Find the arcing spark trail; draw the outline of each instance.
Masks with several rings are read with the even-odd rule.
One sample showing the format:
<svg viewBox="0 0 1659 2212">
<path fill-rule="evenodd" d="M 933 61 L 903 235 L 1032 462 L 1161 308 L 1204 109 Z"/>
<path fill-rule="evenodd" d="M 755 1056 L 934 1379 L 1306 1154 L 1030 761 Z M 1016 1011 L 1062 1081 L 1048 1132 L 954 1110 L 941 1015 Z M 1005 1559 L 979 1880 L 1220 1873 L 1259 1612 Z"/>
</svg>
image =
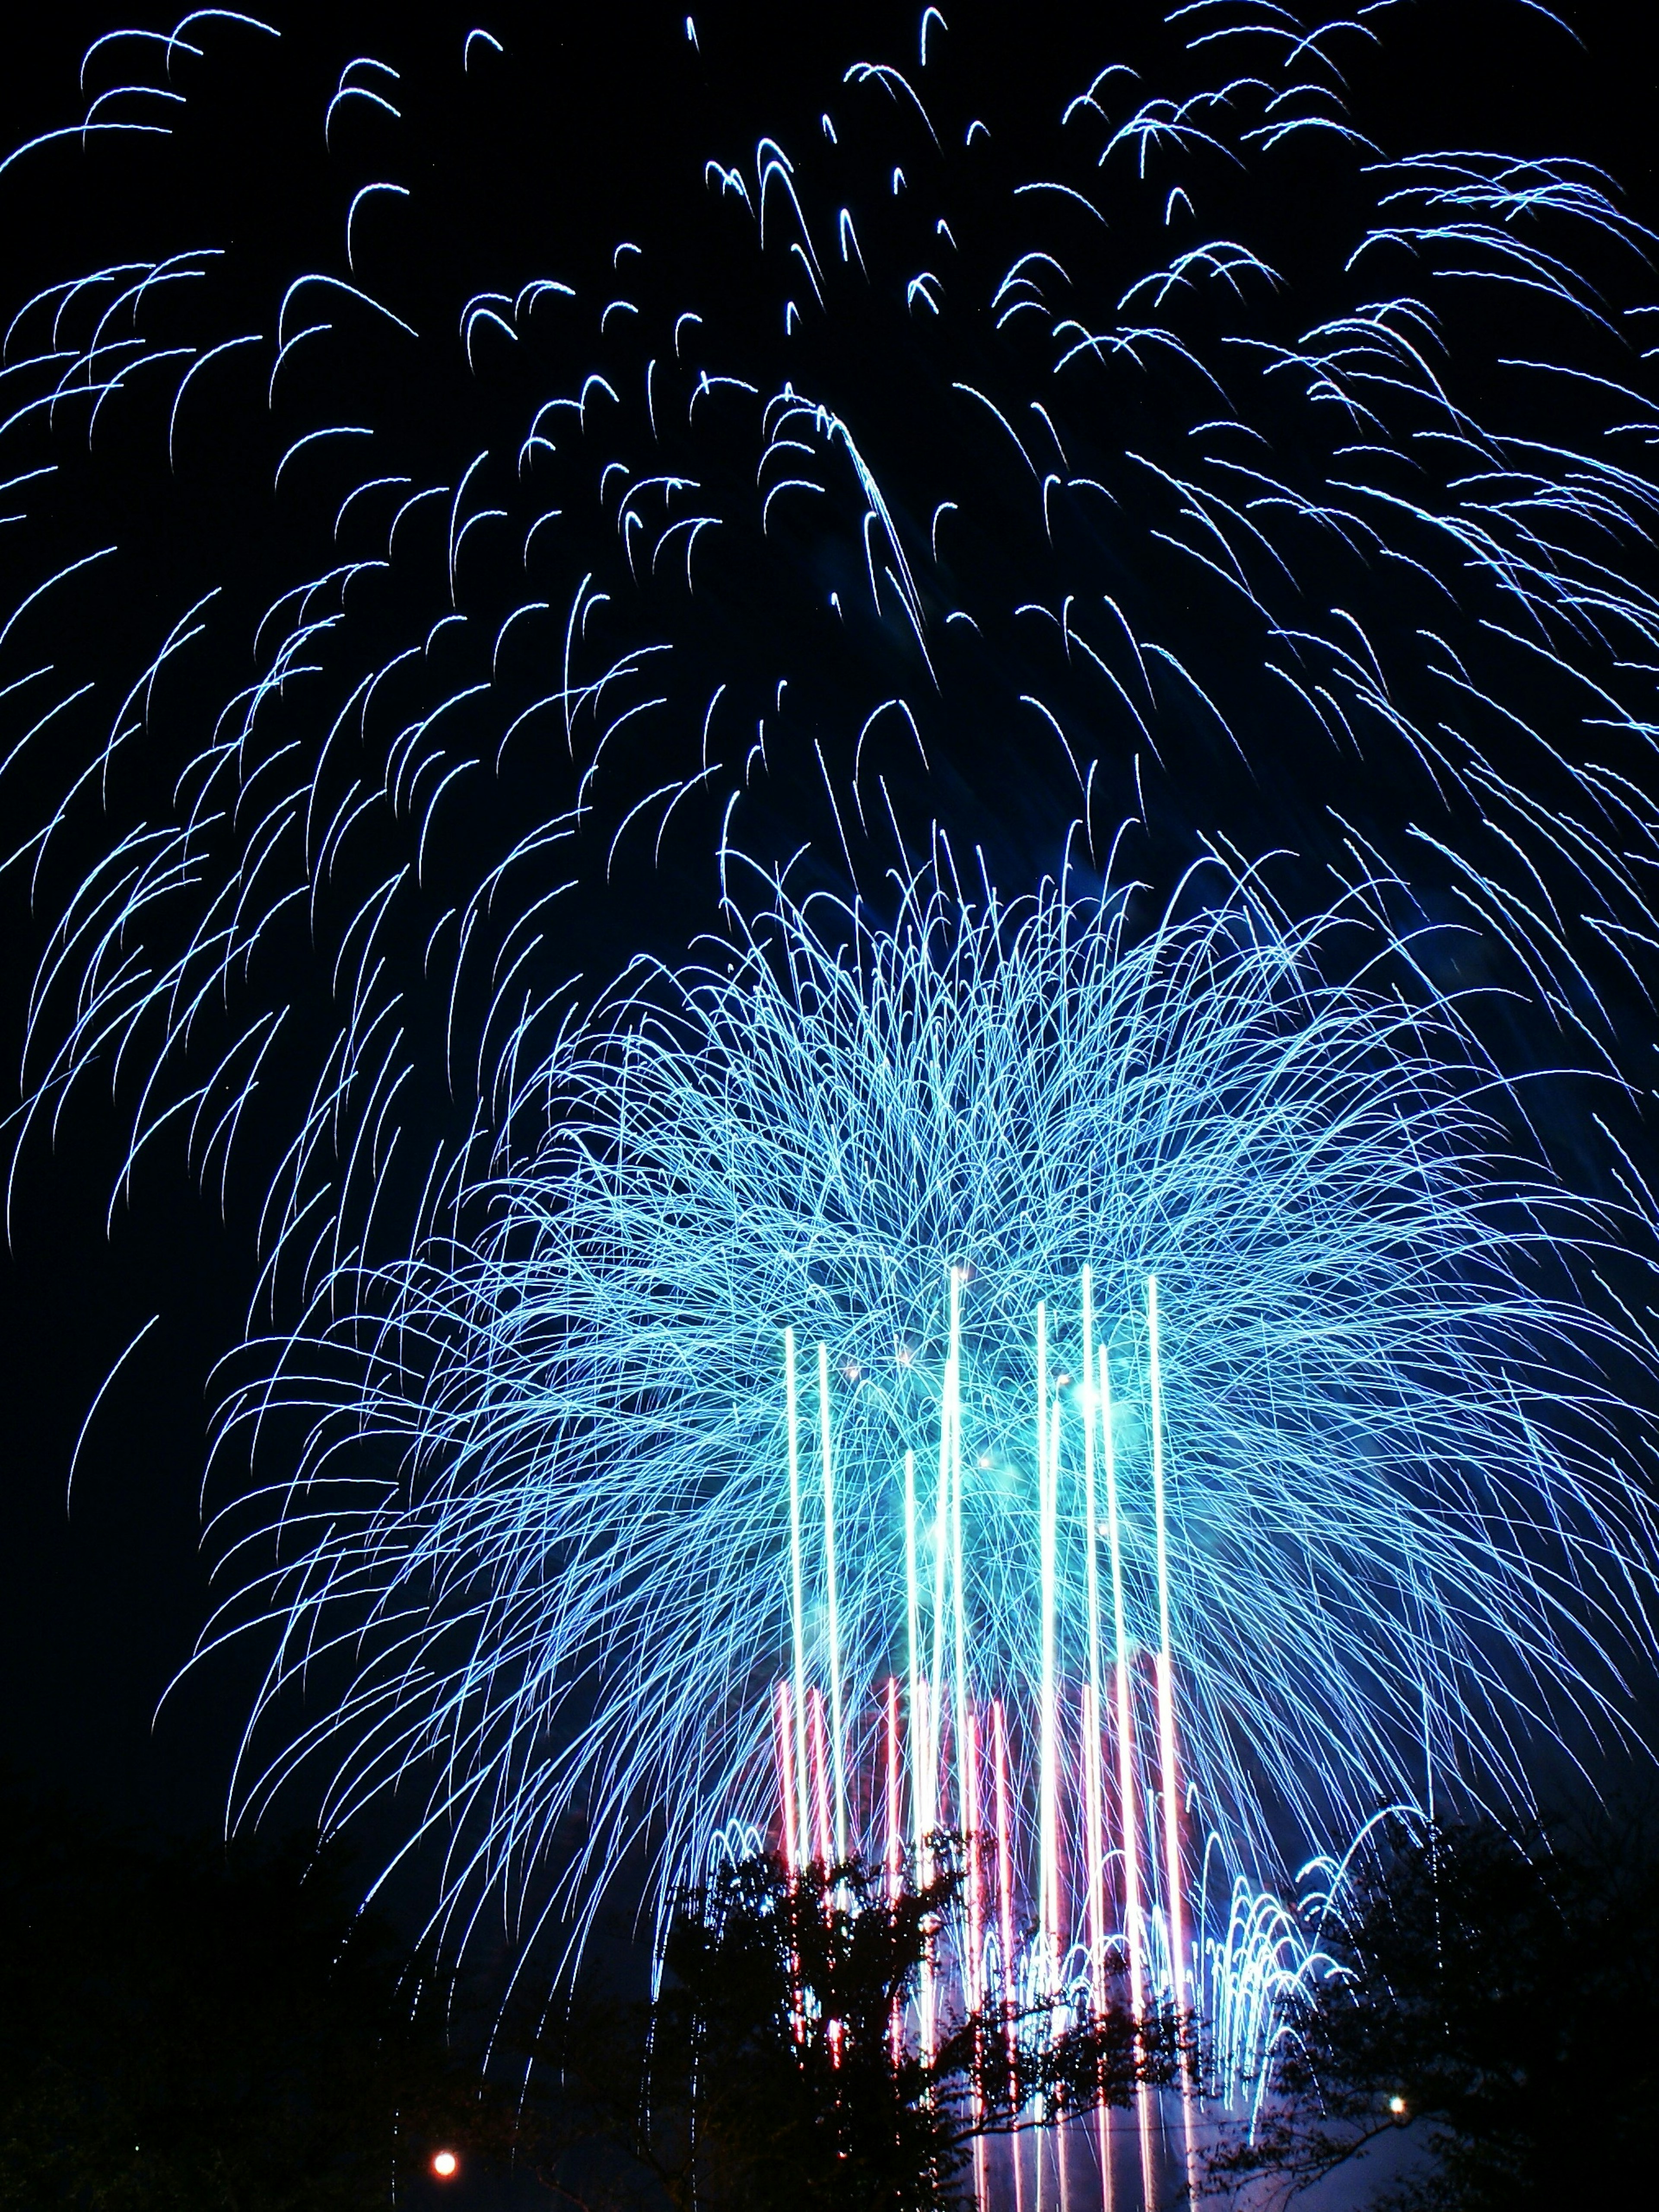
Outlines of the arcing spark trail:
<svg viewBox="0 0 1659 2212">
<path fill-rule="evenodd" d="M 714 13 L 592 82 L 476 28 L 443 49 L 333 57 L 231 14 L 100 40 L 85 61 L 86 114 L 12 154 L 0 190 L 46 196 L 84 247 L 15 302 L 3 368 L 14 590 L 0 678 L 32 831 L 12 866 L 53 918 L 27 1022 L 27 1136 L 81 1083 L 117 1071 L 132 1164 L 183 1139 L 197 1172 L 218 1177 L 281 1065 L 285 1103 L 252 1146 L 272 1182 L 262 1247 L 294 1294 L 365 1231 L 372 1187 L 406 1215 L 425 1180 L 435 1115 L 460 1144 L 574 963 L 637 944 L 635 882 L 654 869 L 706 914 L 727 842 L 775 866 L 811 839 L 817 868 L 869 884 L 915 863 L 936 819 L 1010 883 L 1054 866 L 1066 823 L 1081 813 L 1100 857 L 1125 817 L 1143 822 L 1138 867 L 1167 886 L 1210 836 L 1362 879 L 1378 863 L 1482 932 L 1482 959 L 1544 1007 L 1551 1054 L 1602 1054 L 1650 957 L 1654 484 L 1644 234 L 1583 164 L 1382 144 L 1366 137 L 1367 71 L 1396 11 L 1330 22 L 1218 3 L 1125 26 L 1124 52 L 1012 52 L 931 9 L 902 52 L 783 71 Z"/>
</svg>

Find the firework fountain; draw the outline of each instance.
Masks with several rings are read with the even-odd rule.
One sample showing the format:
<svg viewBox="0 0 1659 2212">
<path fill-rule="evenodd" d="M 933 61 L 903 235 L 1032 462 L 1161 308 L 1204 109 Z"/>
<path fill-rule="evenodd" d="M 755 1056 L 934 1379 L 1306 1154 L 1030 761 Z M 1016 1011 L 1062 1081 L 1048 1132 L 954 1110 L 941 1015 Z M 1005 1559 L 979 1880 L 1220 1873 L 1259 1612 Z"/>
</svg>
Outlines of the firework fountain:
<svg viewBox="0 0 1659 2212">
<path fill-rule="evenodd" d="M 27 1005 L 12 1179 L 96 1083 L 121 1107 L 112 1206 L 173 1151 L 247 1227 L 254 1290 L 217 1401 L 227 1600 L 203 1647 L 258 1625 L 270 1656 L 236 1783 L 243 1816 L 303 1785 L 335 1826 L 386 1801 L 439 1853 L 437 1922 L 460 1944 L 492 1896 L 573 1961 L 608 1881 L 661 1899 L 734 1834 L 809 1860 L 858 1848 L 893 1868 L 954 1827 L 969 1857 L 944 2004 L 1028 1992 L 1097 2006 L 1109 1980 L 1206 2014 L 1228 2097 L 1249 2100 L 1283 1990 L 1318 1960 L 1276 1890 L 1304 1862 L 1316 1896 L 1380 1802 L 1526 1803 L 1535 1746 L 1628 1730 L 1621 1654 L 1650 1648 L 1644 1310 L 1653 1207 L 1636 1162 L 1652 961 L 1654 652 L 1649 238 L 1584 162 L 1449 150 L 1405 133 L 1366 74 L 1415 18 L 1215 3 L 1127 14 L 1101 51 L 1032 35 L 1007 88 L 984 27 L 908 13 L 887 45 L 785 66 L 718 9 L 564 75 L 511 22 L 353 53 L 231 9 L 97 39 L 80 96 L 0 161 L 0 192 L 45 195 L 72 245 L 23 222 L 0 382 L 10 586 L 0 630 L 0 767 L 26 822 L 6 873 L 45 920 Z M 1540 1105 L 1544 1068 L 1595 1071 L 1600 1110 Z M 592 82 L 618 88 L 604 131 L 581 118 Z"/>
</svg>

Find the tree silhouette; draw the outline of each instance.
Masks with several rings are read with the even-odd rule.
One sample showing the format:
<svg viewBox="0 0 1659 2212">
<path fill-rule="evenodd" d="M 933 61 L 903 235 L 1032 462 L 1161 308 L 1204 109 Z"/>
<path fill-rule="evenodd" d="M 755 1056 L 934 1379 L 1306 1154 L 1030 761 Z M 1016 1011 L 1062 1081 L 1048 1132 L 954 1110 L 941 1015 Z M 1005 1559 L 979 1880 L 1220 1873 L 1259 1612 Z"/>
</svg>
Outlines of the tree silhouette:
<svg viewBox="0 0 1659 2212">
<path fill-rule="evenodd" d="M 968 2011 L 938 1996 L 934 2031 L 924 2046 L 913 2017 L 957 1905 L 963 1878 L 942 1845 L 939 1871 L 902 1884 L 860 1861 L 793 1874 L 765 1855 L 732 1866 L 680 1897 L 664 1943 L 660 1994 L 649 2005 L 579 2002 L 537 2048 L 556 2083 L 547 2113 L 546 2167 L 560 2192 L 581 2203 L 665 2200 L 678 2212 L 931 2212 L 957 2202 L 974 2141 L 1132 2100 L 1138 2087 L 1174 2080 L 1182 2045 L 1182 2025 L 1168 2012 L 1136 2017 L 1121 2007 L 1069 2019 L 1049 2002 Z"/>
<path fill-rule="evenodd" d="M 1422 2156 L 1380 2201 L 1398 2212 L 1519 2212 L 1614 2202 L 1613 2191 L 1651 2171 L 1659 2130 L 1659 1864 L 1644 1823 L 1595 1823 L 1554 1843 L 1541 1831 L 1517 1836 L 1491 1821 L 1388 1831 L 1321 1937 L 1336 1970 L 1296 2006 L 1279 2048 L 1264 2112 L 1253 2134 L 1228 2142 L 1209 2160 L 1209 2187 L 1225 2195 L 1249 2190 L 1251 2204 L 1283 2200 L 1366 2157 L 1382 2139 L 1403 2129 Z"/>
</svg>

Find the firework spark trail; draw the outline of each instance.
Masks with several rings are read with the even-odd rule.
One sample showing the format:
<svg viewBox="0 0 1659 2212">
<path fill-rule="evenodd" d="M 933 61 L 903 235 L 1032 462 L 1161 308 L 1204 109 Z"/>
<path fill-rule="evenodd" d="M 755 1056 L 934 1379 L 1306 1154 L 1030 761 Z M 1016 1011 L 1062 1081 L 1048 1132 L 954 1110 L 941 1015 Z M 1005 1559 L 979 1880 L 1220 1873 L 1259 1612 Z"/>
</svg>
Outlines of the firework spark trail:
<svg viewBox="0 0 1659 2212">
<path fill-rule="evenodd" d="M 738 140 L 707 87 L 742 64 L 717 13 L 683 41 L 671 100 L 690 191 L 653 193 L 623 239 L 555 197 L 546 238 L 507 227 L 500 209 L 547 201 L 507 29 L 312 71 L 252 17 L 191 16 L 173 37 L 124 30 L 88 52 L 82 115 L 12 153 L 0 191 L 51 192 L 110 249 L 42 278 L 7 320 L 1 422 L 15 581 L 0 645 L 6 759 L 47 794 L 15 861 L 54 917 L 28 1017 L 19 1154 L 86 1079 L 115 1074 L 131 1119 L 118 1190 L 170 1142 L 222 1185 L 244 1136 L 268 1173 L 264 1286 L 301 1302 L 372 1234 L 404 1249 L 439 1124 L 441 1176 L 557 1030 L 556 992 L 613 878 L 695 867 L 733 839 L 774 866 L 801 845 L 866 884 L 925 850 L 932 822 L 1048 866 L 1076 809 L 1097 842 L 1135 812 L 1153 877 L 1171 882 L 1206 834 L 1251 854 L 1279 839 L 1360 880 L 1378 863 L 1474 922 L 1572 1058 L 1615 1051 L 1608 996 L 1650 975 L 1656 594 L 1644 235 L 1584 164 L 1383 145 L 1365 136 L 1367 59 L 1395 24 L 1218 3 L 1125 24 L 1121 46 L 1058 70 L 1040 166 L 961 34 L 933 9 L 883 58 L 824 66 L 821 123 Z M 446 243 L 483 142 L 502 167 L 470 264 Z M 275 1133 L 250 1106 L 279 1067 L 300 1097 Z M 153 637 L 142 626 L 159 574 L 175 605 Z"/>
<path fill-rule="evenodd" d="M 1184 1772 L 1203 1810 L 1247 1865 L 1348 1832 L 1379 1802 L 1419 1788 L 1425 1724 L 1436 1762 L 1490 1798 L 1525 1797 L 1522 1736 L 1553 1720 L 1619 1729 L 1618 1650 L 1645 1645 L 1654 1537 L 1612 1371 L 1638 1352 L 1579 1288 L 1614 1217 L 1572 1200 L 1515 1143 L 1510 1095 L 1474 1051 L 1454 1006 L 1404 1001 L 1384 942 L 1359 982 L 1322 981 L 1317 959 L 1358 921 L 1285 922 L 1246 881 L 1201 917 L 1129 933 L 1121 903 L 968 907 L 916 879 L 892 935 L 838 910 L 827 937 L 788 903 L 705 968 L 639 970 L 523 1085 L 490 1171 L 445 1194 L 441 1221 L 411 1259 L 344 1286 L 339 1310 L 227 1406 L 230 1428 L 297 1411 L 311 1425 L 300 1473 L 283 1495 L 272 1566 L 227 1607 L 226 1633 L 253 1609 L 282 1627 L 262 1705 L 282 1747 L 264 1767 L 254 1727 L 241 1786 L 251 1807 L 306 1760 L 322 1774 L 331 1820 L 424 1772 L 433 1824 L 453 1833 L 447 1903 L 460 1917 L 580 1820 L 560 1899 L 580 1923 L 632 1845 L 647 1842 L 669 1883 L 732 1820 L 770 1823 L 777 1681 L 823 1730 L 837 1686 L 823 1670 L 829 1593 L 811 1519 L 821 1420 L 836 1471 L 836 1638 L 854 1775 L 880 1776 L 883 1684 L 933 1639 L 940 1711 L 949 1669 L 944 1552 L 955 1550 L 977 1691 L 1022 1725 L 1045 1681 L 1043 1581 L 1053 1577 L 1054 1664 L 1073 1685 L 1087 1679 L 1076 1498 L 1042 1499 L 1029 1422 L 1034 1316 L 1046 1303 L 1052 1361 L 1079 1360 L 1082 1268 L 1111 1370 L 1116 1559 L 1132 1666 L 1162 1648 L 1146 1376 L 1145 1279 L 1158 1276 L 1171 1532 L 1167 1565 Z M 927 1482 L 947 1398 L 961 1406 L 963 1539 L 934 1524 Z M 825 1352 L 822 1399 L 804 1349 L 792 1483 L 784 1329 Z M 834 1744 L 808 1734 L 820 1805 L 800 1817 L 828 1840 Z M 961 1285 L 961 1371 L 949 1360 L 951 1281 Z M 1065 1518 L 1064 1542 L 1038 1545 L 1039 1508 Z M 293 1702 L 305 1675 L 316 1718 L 296 1734 Z"/>
</svg>

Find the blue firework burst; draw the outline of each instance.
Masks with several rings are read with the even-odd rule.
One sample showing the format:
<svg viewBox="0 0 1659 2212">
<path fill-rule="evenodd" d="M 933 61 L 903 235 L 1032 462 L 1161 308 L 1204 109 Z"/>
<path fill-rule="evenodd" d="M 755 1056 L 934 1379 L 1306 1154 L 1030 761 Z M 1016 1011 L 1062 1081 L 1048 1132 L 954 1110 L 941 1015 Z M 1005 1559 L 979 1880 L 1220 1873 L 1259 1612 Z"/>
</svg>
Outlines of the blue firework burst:
<svg viewBox="0 0 1659 2212">
<path fill-rule="evenodd" d="M 1098 1341 L 1118 1474 L 1112 1540 L 1122 1656 L 1173 1650 L 1194 1803 L 1245 1865 L 1350 1831 L 1381 1801 L 1422 1789 L 1424 1759 L 1498 1801 L 1526 1796 L 1523 1738 L 1568 1714 L 1620 1728 L 1616 1651 L 1646 1641 L 1653 1533 L 1613 1370 L 1641 1349 L 1574 1286 L 1618 1221 L 1569 1197 L 1516 1139 L 1514 1107 L 1449 1002 L 1402 1000 L 1383 960 L 1339 985 L 1317 972 L 1341 919 L 1287 924 L 1248 883 L 1196 917 L 1129 933 L 1121 902 L 969 906 L 915 882 L 890 932 L 839 910 L 830 935 L 787 903 L 702 967 L 637 972 L 523 1082 L 489 1166 L 446 1192 L 428 1237 L 408 1261 L 342 1287 L 343 1320 L 290 1348 L 290 1367 L 231 1405 L 232 1422 L 302 1409 L 311 1430 L 258 1601 L 285 1624 L 265 1702 L 280 1729 L 302 1675 L 327 1684 L 312 1730 L 248 1778 L 256 1796 L 301 1753 L 325 1760 L 337 1813 L 430 1771 L 430 1817 L 457 1830 L 451 1905 L 520 1875 L 580 1819 L 585 1838 L 566 1868 L 578 1921 L 642 1838 L 672 1882 L 735 1820 L 775 1830 L 772 1692 L 805 1635 L 868 1841 L 880 1842 L 875 1725 L 884 1680 L 905 1674 L 907 1542 L 929 1579 L 954 1541 L 958 1650 L 980 1695 L 1029 1714 L 1053 1675 L 1086 1681 L 1092 1584 L 1078 1425 Z M 834 1564 L 793 1534 L 786 1332 L 799 1340 L 808 1449 L 834 1468 Z M 1033 1338 L 1042 1334 L 1054 1430 L 1048 1504 L 1032 1436 Z M 1148 1401 L 1147 1278 L 1162 1304 L 1162 1421 Z M 952 1502 L 928 1474 L 950 1446 L 963 1468 Z"/>
</svg>

